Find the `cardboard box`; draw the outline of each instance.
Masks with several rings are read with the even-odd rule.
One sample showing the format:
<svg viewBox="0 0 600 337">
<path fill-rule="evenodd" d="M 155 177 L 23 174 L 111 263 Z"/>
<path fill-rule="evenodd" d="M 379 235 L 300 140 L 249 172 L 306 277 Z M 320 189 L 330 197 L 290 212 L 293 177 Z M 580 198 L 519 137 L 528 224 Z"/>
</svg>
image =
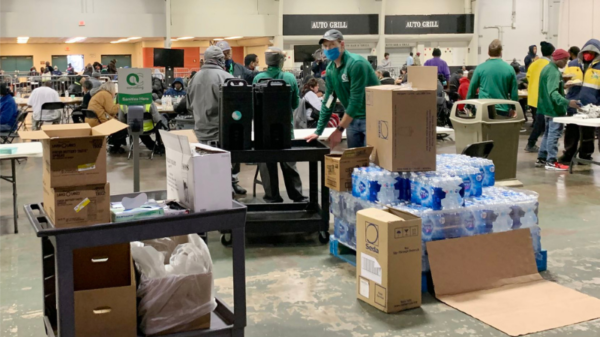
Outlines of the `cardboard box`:
<svg viewBox="0 0 600 337">
<path fill-rule="evenodd" d="M 127 286 L 131 284 L 131 262 L 130 243 L 112 245 L 78 249 L 74 250 L 73 255 L 73 267 L 74 289 L 76 291 Z"/>
<path fill-rule="evenodd" d="M 70 187 L 50 188 L 43 186 L 43 197 L 44 209 L 56 228 L 78 227 L 110 222 L 110 193 L 109 182 L 102 185 L 91 185 Z"/>
<path fill-rule="evenodd" d="M 374 162 L 388 171 L 436 171 L 436 133 L 437 111 L 436 95 L 437 85 L 437 67 L 408 67 L 409 78 L 416 78 L 413 82 L 413 89 L 403 89 L 399 86 L 393 85 L 385 85 L 366 88 L 366 116 L 367 145 L 375 147 Z"/>
<path fill-rule="evenodd" d="M 166 149 L 167 177 L 167 199 L 176 200 L 195 212 L 230 209 L 232 205 L 231 172 L 231 161 L 230 152 L 198 143 L 193 130 L 184 130 L 168 132 L 161 129 L 160 133 Z"/>
<path fill-rule="evenodd" d="M 106 136 L 128 127 L 124 124 L 114 119 L 92 128 L 87 123 L 73 124 L 45 125 L 38 131 L 20 131 L 19 136 L 24 140 L 41 140 L 43 148 L 43 184 L 48 188 L 65 187 L 85 185 L 102 184 L 107 183 L 106 162 Z"/>
<path fill-rule="evenodd" d="M 421 250 L 421 219 L 411 214 L 392 209 L 388 210 L 381 210 L 373 208 L 359 211 L 357 215 L 356 235 L 357 269 L 357 298 L 388 314 L 421 306 L 421 279 L 422 275 Z"/>
<path fill-rule="evenodd" d="M 133 264 L 131 258 L 129 262 L 130 270 L 130 284 L 122 287 L 107 288 L 78 291 L 74 291 L 75 335 L 77 337 L 126 337 L 137 336 L 137 317 L 136 294 L 136 285 Z"/>
<path fill-rule="evenodd" d="M 553 282 L 544 280 L 537 271 L 529 228 L 512 231 L 446 240 L 427 242 L 427 248 L 436 297 L 443 302 L 511 336 L 516 336 L 538 332 L 598 318 L 600 317 L 600 300 L 581 293 Z"/>
<path fill-rule="evenodd" d="M 354 148 L 345 150 L 342 154 L 330 154 L 325 156 L 325 165 L 326 169 L 325 186 L 340 192 L 348 191 L 352 190 L 352 173 L 354 168 L 368 166 L 369 164 L 369 158 L 374 147 L 363 147 L 361 148 Z"/>
</svg>

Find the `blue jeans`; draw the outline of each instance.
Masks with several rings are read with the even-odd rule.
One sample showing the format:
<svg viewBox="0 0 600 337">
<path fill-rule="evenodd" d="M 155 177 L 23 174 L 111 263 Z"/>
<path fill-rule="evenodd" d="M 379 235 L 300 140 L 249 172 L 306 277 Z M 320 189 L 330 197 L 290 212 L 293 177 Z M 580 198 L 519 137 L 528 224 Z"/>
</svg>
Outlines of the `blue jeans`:
<svg viewBox="0 0 600 337">
<path fill-rule="evenodd" d="M 346 131 L 347 138 L 348 148 L 352 148 L 363 147 L 366 145 L 366 119 L 353 119 L 353 120 L 348 127 Z"/>
<path fill-rule="evenodd" d="M 545 116 L 545 130 L 544 134 L 538 154 L 538 159 L 542 159 L 552 163 L 557 161 L 558 145 L 559 138 L 561 137 L 564 126 L 563 124 L 553 122 L 553 117 L 549 117 Z"/>
</svg>

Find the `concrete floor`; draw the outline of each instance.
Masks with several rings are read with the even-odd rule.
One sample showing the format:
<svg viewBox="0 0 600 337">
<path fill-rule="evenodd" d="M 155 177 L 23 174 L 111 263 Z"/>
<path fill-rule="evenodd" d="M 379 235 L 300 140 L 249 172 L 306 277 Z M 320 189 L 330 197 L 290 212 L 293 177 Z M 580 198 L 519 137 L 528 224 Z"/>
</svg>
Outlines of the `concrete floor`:
<svg viewBox="0 0 600 337">
<path fill-rule="evenodd" d="M 249 238 L 246 253 L 248 325 L 245 336 L 329 336 L 375 337 L 474 336 L 505 336 L 504 334 L 474 319 L 439 302 L 429 294 L 424 294 L 421 308 L 397 314 L 386 315 L 355 298 L 355 268 L 329 255 L 328 246 L 319 244 L 315 235 L 271 238 Z M 519 155 L 518 176 L 526 188 L 540 193 L 540 220 L 543 248 L 549 251 L 548 271 L 541 274 L 546 278 L 600 299 L 600 168 L 585 169 L 573 175 L 567 173 L 549 172 L 533 166 L 536 155 L 522 152 Z M 0 336 L 15 337 L 43 336 L 41 290 L 40 246 L 21 210 L 19 235 L 12 234 L 12 193 L 10 183 L 0 183 Z M 221 246 L 217 233 L 210 233 L 209 243 L 215 267 L 215 291 L 228 303 L 232 303 L 231 262 L 231 249 Z M 31 159 L 18 166 L 19 192 L 18 201 L 19 205 L 41 201 L 41 159 Z M 132 192 L 132 163 L 122 156 L 109 158 L 110 167 L 109 178 L 112 194 Z M 165 165 L 163 156 L 152 161 L 142 158 L 142 190 L 165 189 Z M 536 336 L 600 336 L 600 319 L 534 335 Z M 243 166 L 241 175 L 242 185 L 250 189 L 255 166 Z M 438 144 L 438 152 L 454 152 L 454 143 L 449 141 Z M 308 168 L 306 164 L 298 164 L 307 188 Z M 2 162 L 2 173 L 9 172 L 10 166 Z M 525 146 L 526 134 L 521 134 L 521 148 Z"/>
</svg>

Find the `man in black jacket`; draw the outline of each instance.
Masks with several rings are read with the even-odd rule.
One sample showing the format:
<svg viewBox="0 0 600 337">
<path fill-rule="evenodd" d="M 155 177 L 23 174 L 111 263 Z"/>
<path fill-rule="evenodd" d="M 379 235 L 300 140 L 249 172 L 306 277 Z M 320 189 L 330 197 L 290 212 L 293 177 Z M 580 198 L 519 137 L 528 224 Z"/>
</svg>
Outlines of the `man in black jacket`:
<svg viewBox="0 0 600 337">
<path fill-rule="evenodd" d="M 91 95 L 90 91 L 91 91 L 93 87 L 93 83 L 89 79 L 81 82 L 81 87 L 84 94 L 82 104 L 74 109 L 72 114 L 72 118 L 74 123 L 84 123 L 85 119 L 84 115 L 81 111 L 88 108 L 89 103 L 91 99 Z"/>
<path fill-rule="evenodd" d="M 225 70 L 229 72 L 233 77 L 243 79 L 250 85 L 253 81 L 255 75 L 252 71 L 240 64 L 235 63 L 232 58 L 232 50 L 228 42 L 223 40 L 218 42 L 216 46 L 220 48 L 225 56 L 226 63 L 225 64 Z"/>
<path fill-rule="evenodd" d="M 321 49 L 318 49 L 312 56 L 316 59 L 315 60 L 312 65 L 312 70 L 314 77 L 318 79 L 322 77 L 322 73 L 326 70 L 328 63 L 327 59 L 323 56 Z"/>
</svg>

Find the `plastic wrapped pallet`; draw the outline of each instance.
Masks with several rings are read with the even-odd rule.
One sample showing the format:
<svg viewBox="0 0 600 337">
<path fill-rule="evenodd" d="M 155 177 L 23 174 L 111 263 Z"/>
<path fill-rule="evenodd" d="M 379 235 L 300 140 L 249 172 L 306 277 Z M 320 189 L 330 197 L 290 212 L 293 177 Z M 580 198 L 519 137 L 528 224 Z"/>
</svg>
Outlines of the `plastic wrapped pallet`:
<svg viewBox="0 0 600 337">
<path fill-rule="evenodd" d="M 138 242 L 132 244 L 132 255 L 141 273 L 141 279 L 137 294 L 140 299 L 138 307 L 138 315 L 141 319 L 140 328 L 145 335 L 161 335 L 196 330 L 210 327 L 210 314 L 217 306 L 214 296 L 214 288 L 212 270 L 212 260 L 208 248 L 202 239 L 196 234 L 188 235 L 188 243 L 179 245 L 172 254 L 168 264 L 164 265 L 164 254 L 151 247 Z"/>
</svg>

